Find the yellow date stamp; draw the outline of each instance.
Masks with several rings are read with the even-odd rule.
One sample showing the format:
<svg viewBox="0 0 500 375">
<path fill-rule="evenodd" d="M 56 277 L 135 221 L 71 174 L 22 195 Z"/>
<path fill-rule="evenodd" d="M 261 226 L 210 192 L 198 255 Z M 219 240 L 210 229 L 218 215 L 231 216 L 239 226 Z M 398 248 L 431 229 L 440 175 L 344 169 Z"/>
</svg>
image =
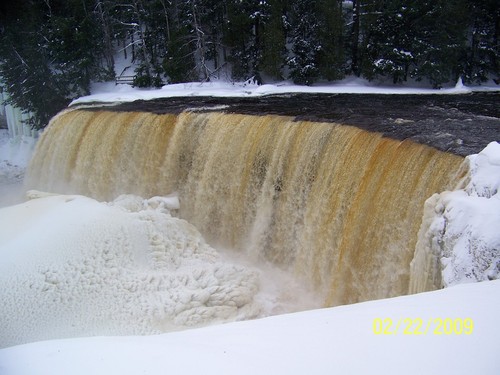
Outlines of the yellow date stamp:
<svg viewBox="0 0 500 375">
<path fill-rule="evenodd" d="M 438 335 L 472 335 L 474 328 L 474 324 L 472 318 L 430 318 L 426 319 L 418 318 L 400 318 L 396 319 L 388 318 L 375 318 L 372 325 L 373 333 L 376 335 L 396 335 L 400 334 L 407 335 L 425 335 L 429 334 Z"/>
</svg>

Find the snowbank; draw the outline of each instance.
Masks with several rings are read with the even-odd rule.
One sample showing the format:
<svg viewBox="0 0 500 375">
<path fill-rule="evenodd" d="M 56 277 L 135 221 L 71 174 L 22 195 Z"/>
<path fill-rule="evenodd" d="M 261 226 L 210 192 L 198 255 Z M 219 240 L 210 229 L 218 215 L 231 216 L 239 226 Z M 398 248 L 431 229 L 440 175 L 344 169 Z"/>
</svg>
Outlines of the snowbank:
<svg viewBox="0 0 500 375">
<path fill-rule="evenodd" d="M 500 279 L 500 143 L 492 142 L 479 154 L 466 157 L 470 167 L 470 180 L 464 189 L 448 193 L 443 193 L 439 203 L 442 213 L 435 220 L 443 225 L 439 233 L 442 237 L 436 240 L 441 244 L 442 252 L 441 263 L 442 269 L 443 287 L 451 286 L 460 283 Z M 437 229 L 439 224 L 435 223 L 433 229 Z"/>
<path fill-rule="evenodd" d="M 211 375 L 230 374 L 248 375 L 263 374 L 285 375 L 322 374 L 407 374 L 495 375 L 500 373 L 498 349 L 500 302 L 500 280 L 459 286 L 435 292 L 340 307 L 279 316 L 258 320 L 232 323 L 154 336 L 132 337 L 102 337 L 48 341 L 13 347 L 0 350 L 0 371 L 4 375 L 71 375 L 201 374 Z M 393 334 L 376 334 L 376 319 L 385 319 L 392 324 L 389 331 Z M 418 319 L 423 320 L 422 334 L 416 334 Z M 401 318 L 402 323 L 396 334 L 395 328 Z M 429 321 L 429 331 L 423 332 Z M 439 320 L 446 323 L 439 327 Z"/>
<path fill-rule="evenodd" d="M 498 279 L 500 274 L 500 144 L 492 141 L 480 154 L 467 156 L 465 166 L 469 171 L 467 178 L 457 190 L 433 195 L 426 203 L 423 222 L 420 232 L 414 260 L 412 264 L 413 271 L 410 291 L 414 292 L 451 286 L 456 284 Z M 426 275 L 421 274 L 423 269 L 429 270 Z"/>
<path fill-rule="evenodd" d="M 261 317 L 279 313 L 315 308 L 322 303 L 289 275 L 268 265 L 256 266 L 237 257 L 218 252 L 206 243 L 196 228 L 184 220 L 172 216 L 171 212 L 180 208 L 177 196 L 144 198 L 125 194 L 108 203 L 77 195 L 60 195 L 30 191 L 26 194 L 30 200 L 21 204 L 0 209 L 0 317 L 0 347 L 56 338 L 103 335 L 141 335 L 159 333 L 210 324 Z"/>
<path fill-rule="evenodd" d="M 195 82 L 165 85 L 160 89 L 144 89 L 134 88 L 128 85 L 117 85 L 113 83 L 95 84 L 92 89 L 92 95 L 79 98 L 73 101 L 71 105 L 82 104 L 94 102 L 117 103 L 138 100 L 147 100 L 166 97 L 197 96 L 232 97 L 241 97 L 262 96 L 276 94 L 305 93 L 328 93 L 377 94 L 462 94 L 474 91 L 498 91 L 500 88 L 491 86 L 470 87 L 464 86 L 460 79 L 455 87 L 439 90 L 424 88 L 399 86 L 381 86 L 363 79 L 351 77 L 334 83 L 326 84 L 318 84 L 311 86 L 300 86 L 286 81 L 274 84 L 258 85 L 251 80 L 244 82 L 232 82 L 218 81 L 201 83 Z"/>
<path fill-rule="evenodd" d="M 212 322 L 219 322 L 257 317 L 261 311 L 253 299 L 259 288 L 259 277 L 257 271 L 221 261 L 216 251 L 205 243 L 198 231 L 186 221 L 172 217 L 169 211 L 177 207 L 176 198 L 152 198 L 148 200 L 132 196 L 122 196 L 110 204 L 103 203 L 81 196 L 66 196 L 31 193 L 32 200 L 19 205 L 0 209 L 0 301 L 0 347 L 46 339 L 96 335 L 152 334 Z"/>
</svg>

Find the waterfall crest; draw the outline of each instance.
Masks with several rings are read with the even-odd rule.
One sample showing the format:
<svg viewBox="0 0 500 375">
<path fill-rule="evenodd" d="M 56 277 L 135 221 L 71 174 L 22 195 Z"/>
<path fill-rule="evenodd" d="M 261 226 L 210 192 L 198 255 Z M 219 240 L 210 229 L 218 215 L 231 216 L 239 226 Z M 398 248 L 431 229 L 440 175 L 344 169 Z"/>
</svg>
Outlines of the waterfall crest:
<svg viewBox="0 0 500 375">
<path fill-rule="evenodd" d="M 269 261 L 291 271 L 321 291 L 328 306 L 407 294 L 410 269 L 426 199 L 455 185 L 453 178 L 464 158 L 408 141 L 398 141 L 353 127 L 321 122 L 297 121 L 290 117 L 273 115 L 260 116 L 206 112 L 183 112 L 179 114 L 156 114 L 141 112 L 126 112 L 71 110 L 57 116 L 41 137 L 26 178 L 26 187 L 55 192 L 87 195 L 97 199 L 110 200 L 125 192 L 148 197 L 178 192 L 181 204 L 179 215 L 196 226 L 210 243 L 244 252 L 260 260 Z"/>
</svg>

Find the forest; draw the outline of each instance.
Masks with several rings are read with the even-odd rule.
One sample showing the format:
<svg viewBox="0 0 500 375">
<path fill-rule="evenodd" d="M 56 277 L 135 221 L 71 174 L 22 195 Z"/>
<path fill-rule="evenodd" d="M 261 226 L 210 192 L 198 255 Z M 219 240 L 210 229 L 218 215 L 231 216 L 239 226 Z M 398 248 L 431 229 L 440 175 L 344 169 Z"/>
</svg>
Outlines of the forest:
<svg viewBox="0 0 500 375">
<path fill-rule="evenodd" d="M 435 88 L 454 82 L 461 77 L 465 83 L 474 84 L 499 77 L 499 5 L 497 0 L 244 0 L 9 0 L 0 4 L 0 87 L 8 95 L 10 103 L 33 115 L 29 124 L 34 128 L 43 128 L 51 117 L 75 98 L 89 93 L 91 82 L 112 81 L 122 74 L 130 78 L 135 87 L 159 87 L 165 84 L 220 79 L 235 81 L 253 80 L 260 83 L 290 80 L 297 84 L 311 85 L 317 82 L 337 81 L 350 75 L 399 84 L 422 81 Z M 125 72 L 117 71 L 115 64 L 118 59 L 133 62 L 134 70 Z"/>
</svg>

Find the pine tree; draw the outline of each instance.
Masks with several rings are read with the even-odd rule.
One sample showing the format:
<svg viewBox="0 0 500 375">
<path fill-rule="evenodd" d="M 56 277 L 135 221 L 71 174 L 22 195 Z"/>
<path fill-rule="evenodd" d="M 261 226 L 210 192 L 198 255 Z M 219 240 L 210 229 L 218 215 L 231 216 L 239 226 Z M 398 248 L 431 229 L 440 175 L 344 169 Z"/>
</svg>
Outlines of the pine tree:
<svg viewBox="0 0 500 375">
<path fill-rule="evenodd" d="M 419 32 L 415 38 L 417 66 L 411 75 L 419 80 L 426 79 L 437 89 L 447 82 L 456 82 L 462 71 L 466 45 L 467 15 L 465 0 L 436 0 L 434 1 L 415 1 L 415 7 L 419 6 L 416 20 L 413 24 Z"/>
<path fill-rule="evenodd" d="M 4 87 L 8 92 L 12 104 L 31 114 L 30 125 L 36 129 L 45 126 L 50 118 L 63 108 L 74 98 L 89 93 L 90 82 L 109 77 L 106 68 L 102 66 L 103 54 L 103 44 L 100 44 L 101 32 L 93 11 L 93 0 L 32 2 L 22 1 L 18 6 L 2 10 L 2 33 L 0 55 L 0 73 Z"/>
<path fill-rule="evenodd" d="M 412 23 L 415 18 L 415 9 L 410 7 L 401 5 L 401 1 L 386 1 L 378 10 L 378 14 L 374 22 L 371 23 L 371 30 L 366 34 L 362 71 L 364 76 L 371 79 L 381 76 L 390 77 L 394 83 L 399 83 L 407 80 L 410 68 L 414 61 L 414 43 L 416 29 L 412 28 Z"/>
<path fill-rule="evenodd" d="M 427 81 L 437 88 L 462 76 L 466 82 L 480 82 L 490 78 L 499 78 L 499 7 L 495 0 L 253 0 L 49 0 L 42 1 L 20 0 L 15 2 L 0 4 L 0 76 L 11 103 L 34 115 L 30 123 L 35 127 L 43 127 L 53 115 L 75 97 L 88 93 L 91 82 L 111 79 L 114 75 L 114 54 L 121 51 L 137 64 L 135 86 L 160 86 L 167 77 L 170 82 L 213 79 L 225 71 L 232 71 L 232 79 L 292 79 L 299 84 L 311 84 L 320 79 L 335 80 L 350 72 L 372 79 L 387 78 L 398 84 L 410 78 Z"/>
<path fill-rule="evenodd" d="M 310 85 L 316 81 L 319 77 L 320 71 L 318 62 L 320 53 L 322 49 L 322 45 L 320 44 L 319 33 L 320 26 L 317 17 L 318 1 L 295 0 L 292 3 L 290 18 L 291 32 L 290 31 L 289 41 L 292 46 L 291 51 L 291 55 L 287 61 L 290 68 L 290 76 L 295 83 Z"/>
<path fill-rule="evenodd" d="M 361 5 L 359 0 L 353 0 L 351 10 L 348 6 L 344 7 L 347 9 L 345 19 L 346 29 L 349 29 L 350 39 L 346 44 L 347 48 L 347 54 L 350 58 L 350 70 L 354 75 L 359 76 L 361 75 L 360 64 L 359 48 L 360 40 L 360 7 Z"/>
<path fill-rule="evenodd" d="M 319 27 L 318 36 L 320 47 L 318 54 L 318 65 L 320 76 L 330 81 L 341 79 L 345 76 L 344 37 L 344 25 L 342 0 L 319 0 L 317 3 L 317 16 Z"/>
<path fill-rule="evenodd" d="M 29 125 L 33 128 L 38 129 L 44 127 L 52 116 L 67 105 L 69 101 L 67 97 L 68 91 L 66 87 L 61 86 L 61 80 L 54 76 L 50 67 L 50 57 L 44 47 L 44 40 L 39 32 L 27 32 L 27 18 L 13 24 L 11 28 L 5 30 L 2 36 L 2 54 L 0 62 L 0 75 L 2 79 L 2 85 L 9 94 L 9 103 L 30 114 Z"/>
<path fill-rule="evenodd" d="M 262 59 L 259 66 L 263 74 L 270 76 L 271 78 L 280 80 L 284 78 L 283 69 L 286 63 L 286 51 L 287 28 L 288 0 L 270 0 L 267 16 L 263 23 L 263 29 L 261 38 L 262 42 L 261 48 L 262 50 Z"/>
<path fill-rule="evenodd" d="M 90 94 L 90 85 L 91 81 L 99 78 L 103 70 L 101 64 L 103 53 L 102 35 L 95 18 L 95 14 L 88 10 L 93 5 L 89 2 L 73 0 L 59 3 L 53 2 L 46 15 L 46 20 L 41 27 L 41 35 L 43 35 L 43 47 L 50 59 L 50 64 L 55 68 L 50 70 L 54 80 L 59 81 L 60 88 L 68 87 L 67 97 L 86 95 Z"/>
<path fill-rule="evenodd" d="M 193 81 L 197 79 L 196 68 L 193 49 L 188 41 L 190 38 L 190 33 L 186 27 L 180 27 L 171 31 L 170 40 L 167 45 L 166 55 L 163 61 L 163 66 L 165 73 L 168 78 L 169 83 L 177 83 Z"/>
<path fill-rule="evenodd" d="M 500 8 L 497 0 L 469 0 L 467 5 L 468 21 L 469 28 L 467 38 L 468 42 L 465 56 L 463 77 L 466 83 L 477 83 L 485 81 L 489 78 L 500 78 L 500 47 L 498 38 L 500 33 Z"/>
<path fill-rule="evenodd" d="M 228 61 L 232 64 L 232 77 L 237 80 L 245 80 L 253 77 L 257 81 L 261 81 L 260 72 L 260 64 L 262 60 L 262 40 L 263 24 L 266 23 L 269 17 L 270 7 L 268 1 L 250 0 L 229 0 L 227 3 L 227 16 L 225 24 L 224 43 L 229 49 Z"/>
<path fill-rule="evenodd" d="M 392 0 L 375 5 L 371 10 L 376 15 L 369 23 L 369 28 L 365 31 L 365 41 L 363 49 L 363 57 L 362 72 L 365 77 L 372 79 L 382 76 L 390 77 L 394 83 L 405 82 L 409 77 L 419 80 L 427 80 L 436 88 L 440 87 L 445 83 L 457 80 L 463 70 L 463 64 L 466 41 L 465 36 L 467 26 L 465 0 L 412 1 L 403 3 L 396 0 Z"/>
</svg>

